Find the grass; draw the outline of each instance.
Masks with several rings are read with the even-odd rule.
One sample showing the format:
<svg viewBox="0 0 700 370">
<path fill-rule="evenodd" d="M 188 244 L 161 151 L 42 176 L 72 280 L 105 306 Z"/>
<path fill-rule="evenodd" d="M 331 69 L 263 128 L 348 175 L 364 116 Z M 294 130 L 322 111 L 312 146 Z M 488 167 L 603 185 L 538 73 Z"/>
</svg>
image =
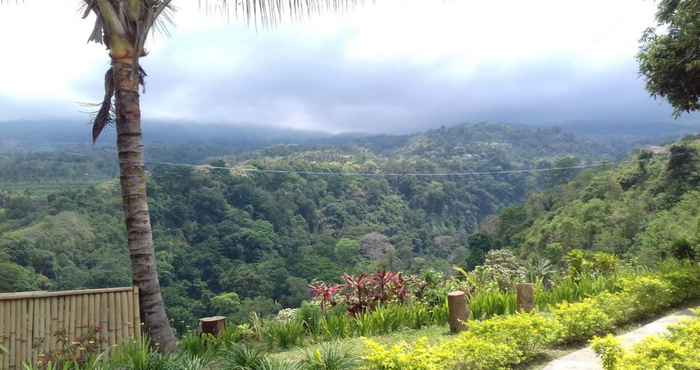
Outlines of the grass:
<svg viewBox="0 0 700 370">
<path fill-rule="evenodd" d="M 386 344 L 392 344 L 404 341 L 410 343 L 414 342 L 422 337 L 428 337 L 431 343 L 438 343 L 450 337 L 448 325 L 442 326 L 432 326 L 421 329 L 407 329 L 395 332 L 390 334 L 370 337 L 375 341 Z M 270 353 L 272 359 L 286 361 L 297 361 L 304 360 L 309 352 L 319 351 L 328 346 L 329 343 L 336 344 L 354 353 L 361 354 L 364 347 L 364 337 L 355 337 L 335 341 L 315 344 L 304 347 L 300 347 L 280 352 Z"/>
</svg>

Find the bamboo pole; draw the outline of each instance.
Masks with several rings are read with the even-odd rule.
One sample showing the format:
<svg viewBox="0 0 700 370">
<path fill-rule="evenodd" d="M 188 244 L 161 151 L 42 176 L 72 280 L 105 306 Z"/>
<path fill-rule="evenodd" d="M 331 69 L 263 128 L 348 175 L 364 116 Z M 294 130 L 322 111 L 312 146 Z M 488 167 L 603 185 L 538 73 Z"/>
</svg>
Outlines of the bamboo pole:
<svg viewBox="0 0 700 370">
<path fill-rule="evenodd" d="M 136 326 L 135 325 L 135 320 L 133 306 L 133 292 L 131 291 L 126 293 L 127 305 L 128 309 L 127 313 L 128 317 L 128 332 L 130 338 L 136 338 L 135 330 Z"/>
<path fill-rule="evenodd" d="M 76 333 L 76 300 L 75 296 L 68 296 L 68 312 L 69 316 L 68 325 L 67 336 L 69 341 L 71 342 L 74 340 Z"/>
<path fill-rule="evenodd" d="M 8 314 L 9 304 L 6 302 L 0 302 L 0 344 L 7 350 L 9 350 L 9 322 Z M 3 353 L 1 358 L 0 365 L 3 369 L 9 368 L 9 353 Z"/>
<path fill-rule="evenodd" d="M 26 340 L 27 325 L 26 318 L 27 320 L 26 311 L 26 301 L 24 300 L 17 301 L 18 307 L 18 311 L 19 329 L 17 334 L 18 360 L 18 365 L 25 361 L 26 357 L 26 346 L 25 348 Z"/>
<path fill-rule="evenodd" d="M 37 350 L 37 354 L 40 355 L 46 352 L 46 350 L 48 343 L 48 325 L 50 321 L 49 299 L 45 298 L 40 300 L 41 304 L 41 312 L 40 329 L 38 335 L 40 341 L 40 345 Z"/>
<path fill-rule="evenodd" d="M 136 337 L 140 339 L 142 335 L 142 327 L 141 323 L 140 310 L 139 291 L 138 287 L 134 286 L 133 288 L 134 306 L 133 304 L 134 312 L 134 317 Z"/>
<path fill-rule="evenodd" d="M 16 365 L 15 365 L 18 353 L 17 338 L 17 331 L 19 327 L 19 320 L 17 318 L 18 309 L 17 311 L 18 301 L 10 301 L 10 308 L 11 312 L 10 316 L 11 320 L 10 344 L 10 348 L 8 348 L 10 355 L 10 369 L 16 369 Z"/>
<path fill-rule="evenodd" d="M 121 298 L 120 294 L 116 293 L 111 293 L 113 297 L 114 301 L 114 313 L 115 321 L 114 319 L 115 327 L 115 344 L 119 344 L 119 341 L 122 335 L 122 328 L 120 308 L 121 308 Z"/>
<path fill-rule="evenodd" d="M 109 303 L 109 343 L 110 347 L 116 344 L 116 303 L 116 299 L 113 293 L 108 293 L 107 296 Z"/>
<path fill-rule="evenodd" d="M 105 306 L 104 308 L 105 303 L 102 299 L 103 294 L 95 294 L 95 304 L 97 308 L 96 315 L 96 319 L 99 326 L 99 331 L 98 336 L 100 344 L 106 344 L 106 337 L 105 333 L 107 326 L 107 321 L 105 317 Z"/>
<path fill-rule="evenodd" d="M 120 292 L 118 293 L 121 297 L 121 301 L 122 303 L 120 309 L 122 324 L 122 338 L 120 338 L 120 344 L 125 342 L 127 338 L 130 338 L 131 336 L 129 332 L 129 317 L 128 292 Z"/>
<path fill-rule="evenodd" d="M 39 301 L 31 298 L 28 302 L 29 306 L 28 313 L 28 348 L 28 361 L 32 364 L 36 363 L 35 362 L 37 350 L 36 347 L 37 346 L 36 335 L 38 329 L 39 323 L 40 315 L 37 315 L 38 311 L 40 310 Z"/>
<path fill-rule="evenodd" d="M 58 297 L 58 319 L 56 331 L 58 332 L 62 332 L 67 334 L 66 329 L 67 321 L 65 318 L 67 312 L 66 307 L 66 297 Z M 58 349 L 58 338 L 56 338 L 56 349 Z"/>
</svg>

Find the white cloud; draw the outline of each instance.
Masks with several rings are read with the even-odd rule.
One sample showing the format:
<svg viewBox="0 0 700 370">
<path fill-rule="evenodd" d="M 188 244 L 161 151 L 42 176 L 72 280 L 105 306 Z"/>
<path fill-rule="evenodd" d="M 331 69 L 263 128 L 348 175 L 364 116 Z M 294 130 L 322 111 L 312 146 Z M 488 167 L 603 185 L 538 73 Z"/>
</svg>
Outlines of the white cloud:
<svg viewBox="0 0 700 370">
<path fill-rule="evenodd" d="M 208 13 L 196 0 L 175 0 L 179 9 L 171 36 L 155 35 L 149 46 L 150 54 L 143 62 L 151 76 L 144 112 L 148 117 L 218 121 L 257 121 L 295 127 L 344 127 L 355 119 L 382 118 L 396 125 L 412 117 L 419 104 L 421 121 L 429 120 L 432 108 L 436 116 L 457 119 L 462 115 L 480 110 L 499 111 L 499 96 L 504 110 L 512 109 L 514 99 L 546 112 L 542 98 L 550 103 L 588 94 L 594 86 L 603 93 L 612 73 L 626 82 L 625 88 L 637 89 L 634 96 L 645 96 L 641 84 L 627 83 L 637 78 L 633 60 L 642 30 L 653 23 L 655 4 L 650 0 L 530 0 L 451 1 L 433 0 L 380 0 L 343 15 L 328 14 L 297 24 L 284 24 L 274 29 L 253 29 L 218 13 Z M 13 117 L 33 118 L 36 113 L 29 102 L 53 100 L 76 111 L 75 101 L 93 101 L 101 99 L 102 73 L 109 63 L 103 46 L 85 45 L 92 23 L 79 18 L 78 0 L 25 0 L 23 4 L 0 7 L 0 35 L 3 51 L 0 61 L 0 96 L 24 103 L 15 108 Z M 640 97 L 634 101 L 648 108 L 657 104 Z M 463 109 L 468 98 L 471 110 Z M 456 107 L 451 114 L 446 114 L 452 104 Z M 395 83 L 395 88 L 377 85 Z M 435 97 L 443 89 L 448 95 Z M 566 120 L 566 113 L 555 119 Z"/>
</svg>

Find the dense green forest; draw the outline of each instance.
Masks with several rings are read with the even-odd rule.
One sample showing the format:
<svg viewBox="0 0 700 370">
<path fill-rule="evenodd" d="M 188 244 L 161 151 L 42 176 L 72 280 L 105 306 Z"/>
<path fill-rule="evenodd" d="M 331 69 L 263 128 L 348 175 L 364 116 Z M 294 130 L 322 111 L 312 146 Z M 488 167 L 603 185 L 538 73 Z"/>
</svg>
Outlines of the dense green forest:
<svg viewBox="0 0 700 370">
<path fill-rule="evenodd" d="M 524 258 L 543 258 L 560 263 L 564 255 L 574 249 L 601 251 L 625 257 L 639 265 L 652 265 L 668 257 L 687 258 L 692 259 L 700 253 L 700 168 L 700 140 L 698 136 L 689 136 L 667 147 L 639 151 L 618 166 L 604 170 L 583 172 L 574 180 L 551 191 L 531 194 L 522 205 L 506 209 L 500 215 L 481 224 L 481 231 L 492 244 L 516 248 Z"/>
<path fill-rule="evenodd" d="M 433 177 L 411 176 L 336 176 L 331 173 L 410 173 L 508 170 L 526 168 L 569 167 L 600 159 L 613 159 L 620 154 L 606 145 L 596 145 L 556 129 L 540 129 L 485 124 L 456 126 L 405 137 L 386 136 L 351 139 L 347 145 L 320 144 L 275 146 L 254 151 L 233 153 L 208 162 L 231 170 L 185 167 L 151 164 L 150 196 L 160 273 L 168 306 L 178 326 L 215 311 L 211 299 L 221 294 L 236 293 L 240 301 L 232 315 L 246 316 L 252 310 L 265 314 L 296 305 L 308 297 L 308 285 L 312 280 L 336 280 L 342 273 L 383 268 L 414 272 L 430 268 L 447 271 L 452 264 L 462 265 L 470 257 L 468 237 L 485 217 L 522 200 L 529 191 L 554 186 L 575 176 L 577 169 L 547 172 L 527 176 L 520 174 Z M 56 152 L 7 154 L 0 162 L 4 181 L 57 182 L 56 190 L 9 187 L 0 196 L 0 257 L 1 265 L 0 290 L 65 289 L 129 285 L 130 277 L 117 181 L 113 177 L 116 167 L 102 150 L 98 156 Z M 245 168 L 329 172 L 328 176 L 245 172 Z M 97 182 L 74 187 L 69 182 L 87 178 Z"/>
<path fill-rule="evenodd" d="M 503 125 L 479 124 L 443 128 L 416 135 L 349 138 L 338 144 L 331 141 L 264 147 L 256 150 L 200 153 L 210 159 L 204 162 L 232 170 L 167 165 L 157 161 L 150 162 L 149 190 L 159 268 L 167 306 L 177 328 L 183 330 L 198 317 L 220 312 L 242 321 L 253 311 L 269 315 L 284 307 L 295 307 L 308 297 L 308 284 L 315 280 L 334 281 L 343 273 L 384 269 L 414 272 L 429 270 L 450 271 L 452 265 L 473 267 L 480 263 L 489 249 L 514 246 L 524 255 L 540 255 L 557 260 L 566 250 L 578 247 L 627 252 L 633 243 L 615 244 L 615 240 L 640 231 L 596 218 L 601 215 L 633 221 L 625 212 L 643 212 L 639 191 L 663 203 L 671 213 L 674 205 L 687 208 L 692 202 L 692 193 L 684 194 L 685 173 L 670 172 L 679 182 L 666 182 L 667 167 L 662 159 L 651 158 L 610 171 L 582 173 L 573 183 L 557 188 L 581 172 L 575 169 L 529 173 L 500 173 L 471 176 L 414 176 L 418 173 L 488 172 L 519 169 L 573 167 L 591 162 L 622 158 L 624 147 L 583 139 L 555 128 L 531 128 Z M 8 186 L 0 194 L 0 291 L 87 288 L 130 285 L 130 274 L 115 165 L 105 150 L 96 155 L 51 151 L 40 153 L 13 153 L 0 157 L 0 165 L 5 183 L 53 181 L 58 185 L 50 191 Z M 176 146 L 148 154 L 163 161 L 175 157 Z M 287 170 L 291 173 L 260 173 L 249 169 Z M 96 181 L 78 186 L 70 182 L 87 178 Z M 693 171 L 689 164 L 679 164 L 677 171 Z M 322 172 L 326 175 L 300 174 L 294 171 Z M 226 312 L 216 303 L 226 298 Z M 558 189 L 547 193 L 527 194 L 546 189 Z M 603 198 L 617 196 L 618 205 Z M 506 208 L 498 219 L 488 217 Z M 348 173 L 377 174 L 350 177 Z M 527 200 L 525 206 L 507 208 Z M 595 230 L 589 218 L 600 224 Z M 614 182 L 613 175 L 626 179 Z"/>
</svg>

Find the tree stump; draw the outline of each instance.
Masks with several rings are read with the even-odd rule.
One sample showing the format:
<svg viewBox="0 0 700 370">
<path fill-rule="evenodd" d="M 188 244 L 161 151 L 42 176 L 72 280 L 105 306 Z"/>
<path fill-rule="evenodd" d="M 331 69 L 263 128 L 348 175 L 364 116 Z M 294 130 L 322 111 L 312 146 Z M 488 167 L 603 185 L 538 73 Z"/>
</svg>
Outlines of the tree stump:
<svg viewBox="0 0 700 370">
<path fill-rule="evenodd" d="M 223 333 L 225 329 L 225 322 L 226 318 L 223 316 L 216 316 L 210 317 L 200 319 L 200 328 L 202 334 L 209 334 L 217 337 Z"/>
<path fill-rule="evenodd" d="M 456 291 L 448 294 L 448 320 L 451 333 L 457 333 L 466 329 L 466 321 L 468 318 L 468 308 L 465 293 L 461 291 Z"/>
<path fill-rule="evenodd" d="M 518 311 L 527 312 L 531 312 L 534 308 L 534 285 L 528 283 L 516 284 L 517 298 L 517 305 Z"/>
</svg>

